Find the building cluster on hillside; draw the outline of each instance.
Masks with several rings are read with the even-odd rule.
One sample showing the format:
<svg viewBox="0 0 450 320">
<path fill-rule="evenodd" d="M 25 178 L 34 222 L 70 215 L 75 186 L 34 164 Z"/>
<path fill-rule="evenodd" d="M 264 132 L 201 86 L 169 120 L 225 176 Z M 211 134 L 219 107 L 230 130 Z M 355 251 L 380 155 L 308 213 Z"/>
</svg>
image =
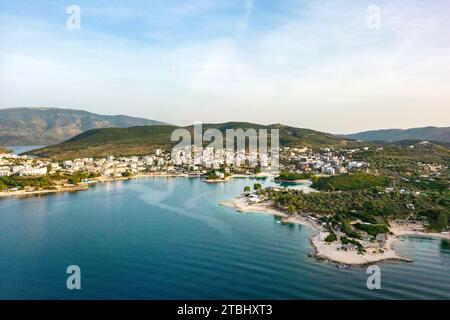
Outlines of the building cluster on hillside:
<svg viewBox="0 0 450 320">
<path fill-rule="evenodd" d="M 16 174 L 21 175 L 45 175 L 48 171 L 48 165 L 52 162 L 48 161 L 37 160 L 27 157 L 29 156 L 21 156 L 13 154 L 0 154 L 0 176 L 8 176 Z"/>
<path fill-rule="evenodd" d="M 43 175 L 49 173 L 63 172 L 70 173 L 74 173 L 80 171 L 96 174 L 100 176 L 120 176 L 127 172 L 134 174 L 145 172 L 155 172 L 176 173 L 177 169 L 172 163 L 169 153 L 164 153 L 158 148 L 155 153 L 151 155 L 142 157 L 133 156 L 116 158 L 112 156 L 97 159 L 91 158 L 82 158 L 71 160 L 57 161 L 37 159 L 31 158 L 25 155 L 5 154 L 0 154 L 0 176 L 8 176 L 17 174 L 22 176 L 33 175 Z"/>
<path fill-rule="evenodd" d="M 305 147 L 301 148 L 285 147 L 281 149 L 280 160 L 282 164 L 279 168 L 291 171 L 305 172 L 309 172 L 317 174 L 332 175 L 345 173 L 349 170 L 356 169 L 366 169 L 370 166 L 364 162 L 352 160 L 352 154 L 359 149 L 345 150 L 337 150 L 330 148 L 323 148 L 318 151 L 313 151 L 312 149 Z"/>
<path fill-rule="evenodd" d="M 256 150 L 240 150 L 230 151 L 225 149 L 218 152 L 213 147 L 199 148 L 195 146 L 185 151 L 181 148 L 174 152 L 173 159 L 173 165 L 185 168 L 188 171 L 199 171 L 203 169 L 216 169 L 224 168 L 225 173 L 229 173 L 232 171 L 236 173 L 248 174 L 254 172 L 257 167 L 262 168 L 267 172 L 271 172 L 275 167 L 272 167 L 272 163 L 279 163 L 279 150 L 272 150 L 265 153 L 260 153 Z M 278 166 L 276 166 L 276 170 L 277 172 Z"/>
<path fill-rule="evenodd" d="M 0 154 L 0 176 L 9 176 L 17 174 L 22 176 L 37 175 L 60 172 L 73 173 L 81 171 L 90 173 L 94 173 L 99 176 L 106 176 L 119 177 L 127 172 L 131 174 L 149 173 L 172 174 L 180 174 L 201 175 L 206 173 L 210 170 L 224 168 L 224 173 L 253 174 L 257 166 L 262 163 L 267 166 L 268 158 L 265 154 L 260 159 L 258 154 L 254 153 L 236 152 L 232 154 L 228 152 L 224 152 L 221 161 L 212 150 L 207 148 L 202 151 L 199 158 L 194 156 L 196 149 L 189 159 L 182 154 L 172 160 L 172 153 L 158 149 L 151 155 L 140 157 L 135 156 L 123 157 L 118 157 L 110 156 L 106 158 L 81 158 L 70 160 L 60 161 L 56 161 L 48 159 L 36 159 L 25 155 L 5 154 Z M 222 165 L 225 163 L 232 163 L 232 165 Z"/>
<path fill-rule="evenodd" d="M 172 160 L 172 153 L 157 149 L 153 154 L 141 157 L 133 156 L 126 157 L 88 158 L 84 158 L 62 161 L 43 160 L 31 158 L 25 155 L 5 154 L 0 154 L 0 176 L 21 175 L 43 175 L 49 173 L 61 172 L 74 173 L 80 171 L 94 173 L 100 176 L 121 176 L 126 172 L 137 174 L 146 172 L 184 174 L 188 173 L 194 175 L 203 174 L 209 170 L 224 168 L 224 173 L 250 174 L 255 172 L 257 168 L 264 168 L 271 172 L 271 165 L 274 160 L 280 164 L 279 168 L 293 171 L 308 172 L 330 175 L 345 173 L 347 170 L 367 168 L 368 164 L 357 161 L 353 161 L 351 155 L 356 150 L 336 150 L 325 148 L 317 152 L 307 148 L 293 148 L 285 147 L 280 149 L 278 159 L 278 152 L 271 154 L 259 154 L 255 151 L 249 151 L 231 152 L 224 150 L 222 154 L 214 152 L 214 148 L 206 148 L 202 151 L 194 148 L 190 157 L 180 151 Z"/>
</svg>

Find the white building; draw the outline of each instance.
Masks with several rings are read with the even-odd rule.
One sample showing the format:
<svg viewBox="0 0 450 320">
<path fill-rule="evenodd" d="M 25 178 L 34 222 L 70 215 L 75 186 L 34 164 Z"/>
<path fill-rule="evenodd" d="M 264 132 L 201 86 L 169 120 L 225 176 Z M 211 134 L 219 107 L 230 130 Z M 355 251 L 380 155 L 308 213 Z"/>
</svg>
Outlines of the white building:
<svg viewBox="0 0 450 320">
<path fill-rule="evenodd" d="M 11 175 L 11 172 L 9 167 L 0 167 L 0 176 L 7 176 Z"/>
</svg>

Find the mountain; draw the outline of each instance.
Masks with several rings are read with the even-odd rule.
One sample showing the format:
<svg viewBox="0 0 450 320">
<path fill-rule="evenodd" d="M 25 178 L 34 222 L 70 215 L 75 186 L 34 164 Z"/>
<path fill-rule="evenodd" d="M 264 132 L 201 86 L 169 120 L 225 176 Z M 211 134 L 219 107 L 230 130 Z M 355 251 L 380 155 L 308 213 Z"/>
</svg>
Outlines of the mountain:
<svg viewBox="0 0 450 320">
<path fill-rule="evenodd" d="M 383 141 L 392 142 L 404 140 L 426 140 L 450 143 L 450 127 L 433 127 L 428 127 L 405 129 L 388 129 L 367 131 L 351 134 L 344 135 L 345 138 L 367 141 Z"/>
<path fill-rule="evenodd" d="M 126 128 L 114 128 L 96 129 L 90 130 L 74 137 L 62 143 L 28 152 L 27 154 L 38 156 L 48 157 L 56 159 L 70 159 L 82 157 L 105 157 L 111 155 L 117 156 L 144 155 L 149 154 L 157 148 L 168 149 L 175 145 L 178 142 L 171 142 L 171 133 L 179 127 L 168 125 L 158 125 L 154 126 L 141 126 Z M 203 129 L 216 128 L 220 130 L 225 135 L 226 129 L 236 129 L 241 128 L 245 130 L 249 128 L 260 129 L 280 129 L 280 145 L 285 146 L 291 145 L 302 146 L 316 146 L 343 145 L 347 143 L 346 139 L 337 137 L 332 135 L 312 130 L 291 127 L 278 124 L 266 126 L 257 124 L 238 122 L 229 122 L 220 124 L 203 124 Z M 191 137 L 193 137 L 193 126 L 183 127 L 191 132 Z"/>
<path fill-rule="evenodd" d="M 13 146 L 36 145 L 49 145 L 59 143 L 90 129 L 113 127 L 124 128 L 134 126 L 163 124 L 162 122 L 120 115 L 108 116 L 110 115 L 101 115 L 80 110 L 49 108 L 8 108 L 6 109 L 0 109 L 0 145 Z"/>
</svg>

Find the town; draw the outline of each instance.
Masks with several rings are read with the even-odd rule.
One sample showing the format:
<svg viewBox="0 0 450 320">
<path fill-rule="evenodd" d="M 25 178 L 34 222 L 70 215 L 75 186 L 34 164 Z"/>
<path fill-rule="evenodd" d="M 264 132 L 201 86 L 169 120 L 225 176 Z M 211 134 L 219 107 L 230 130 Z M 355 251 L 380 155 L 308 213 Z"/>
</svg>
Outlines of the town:
<svg viewBox="0 0 450 320">
<path fill-rule="evenodd" d="M 186 157 L 172 159 L 171 153 L 157 148 L 153 154 L 141 157 L 136 156 L 126 157 L 118 157 L 110 156 L 106 158 L 79 158 L 71 160 L 57 161 L 44 158 L 38 158 L 10 153 L 0 154 L 0 177 L 6 177 L 15 175 L 22 176 L 38 176 L 60 172 L 68 173 L 85 172 L 94 174 L 103 177 L 121 177 L 146 173 L 161 174 L 186 175 L 187 174 L 196 176 L 205 174 L 210 170 L 217 170 L 217 173 L 252 175 L 261 172 L 261 168 L 269 168 L 268 172 L 276 173 L 267 164 L 267 156 L 261 161 L 256 161 L 260 156 L 256 153 L 246 154 L 242 152 L 231 154 L 227 151 L 222 159 L 218 159 L 213 150 L 206 148 L 203 152 L 202 158 L 198 161 L 192 160 L 188 161 Z M 362 169 L 370 167 L 365 162 L 351 161 L 351 154 L 357 150 L 341 150 L 335 151 L 329 148 L 322 149 L 317 153 L 308 148 L 295 148 L 285 147 L 280 149 L 280 162 L 279 170 L 287 170 L 301 172 L 311 172 L 316 174 L 331 175 L 343 173 L 355 168 Z"/>
</svg>

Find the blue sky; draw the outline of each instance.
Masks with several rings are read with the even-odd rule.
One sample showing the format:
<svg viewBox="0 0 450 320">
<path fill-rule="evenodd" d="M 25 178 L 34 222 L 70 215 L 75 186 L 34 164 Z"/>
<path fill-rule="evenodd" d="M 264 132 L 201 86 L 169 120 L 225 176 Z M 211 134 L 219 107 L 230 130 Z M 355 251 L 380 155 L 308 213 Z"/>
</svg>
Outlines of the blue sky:
<svg viewBox="0 0 450 320">
<path fill-rule="evenodd" d="M 450 1 L 435 1 L 344 1 L 325 0 L 299 1 L 226 0 L 168 1 L 17 1 L 0 0 L 0 108 L 19 106 L 77 108 L 104 114 L 129 114 L 184 125 L 201 122 L 248 121 L 262 123 L 281 123 L 331 132 L 349 132 L 388 127 L 445 126 L 450 125 Z M 81 10 L 81 29 L 69 30 L 66 26 L 68 5 L 78 5 Z M 380 29 L 374 29 L 367 26 L 371 4 L 380 9 Z"/>
</svg>

